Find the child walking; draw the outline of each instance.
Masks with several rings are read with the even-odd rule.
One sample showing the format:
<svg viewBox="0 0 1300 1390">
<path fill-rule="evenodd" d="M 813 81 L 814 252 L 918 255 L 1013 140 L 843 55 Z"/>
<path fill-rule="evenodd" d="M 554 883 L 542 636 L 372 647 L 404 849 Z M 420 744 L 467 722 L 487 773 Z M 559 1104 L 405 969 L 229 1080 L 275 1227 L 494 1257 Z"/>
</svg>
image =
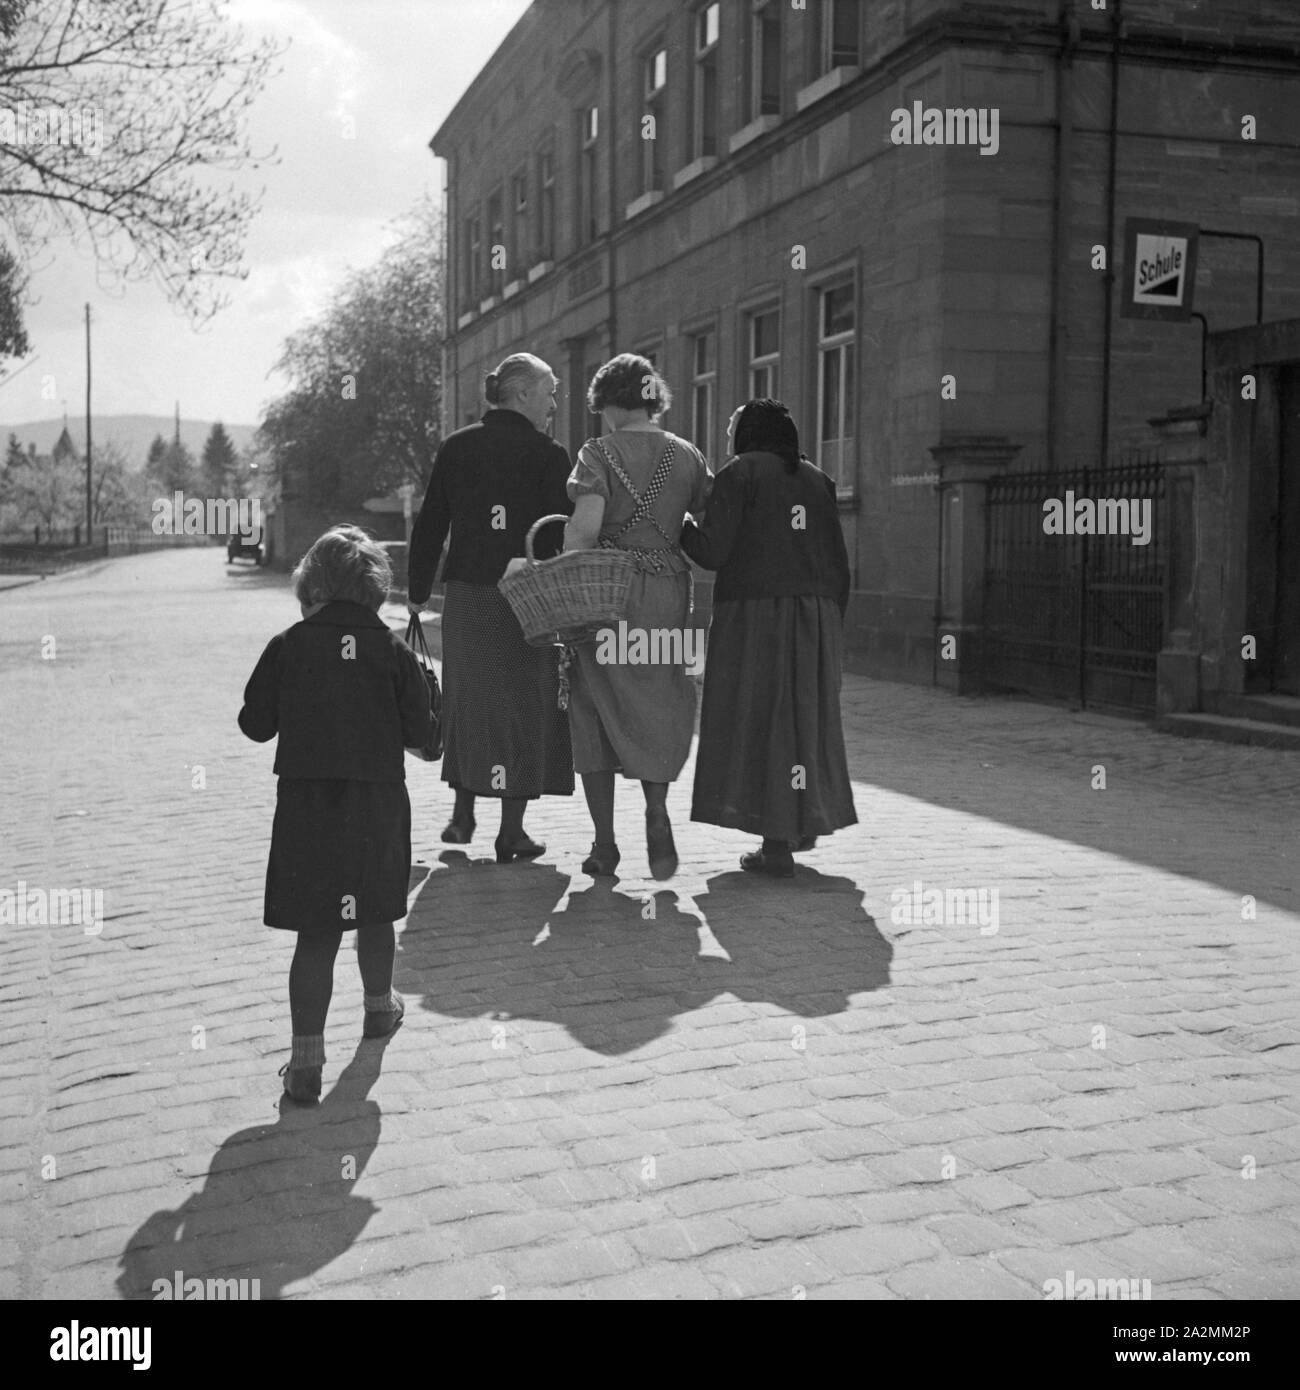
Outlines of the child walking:
<svg viewBox="0 0 1300 1390">
<path fill-rule="evenodd" d="M 332 993 L 334 963 L 343 932 L 355 929 L 364 996 L 364 1036 L 379 1037 L 394 1031 L 404 1012 L 404 1000 L 392 989 L 396 920 L 405 916 L 411 859 L 411 811 L 405 783 L 404 747 L 422 744 L 430 724 L 429 689 L 417 658 L 377 615 L 392 582 L 386 552 L 357 526 L 335 526 L 313 544 L 294 572 L 293 581 L 304 619 L 271 639 L 248 682 L 238 722 L 245 735 L 261 743 L 279 735 L 274 770 L 279 779 L 265 890 L 264 921 L 269 927 L 298 933 L 289 979 L 293 1055 L 282 1071 L 285 1091 L 295 1102 L 319 1099 L 324 1055 L 323 1032 Z"/>
</svg>

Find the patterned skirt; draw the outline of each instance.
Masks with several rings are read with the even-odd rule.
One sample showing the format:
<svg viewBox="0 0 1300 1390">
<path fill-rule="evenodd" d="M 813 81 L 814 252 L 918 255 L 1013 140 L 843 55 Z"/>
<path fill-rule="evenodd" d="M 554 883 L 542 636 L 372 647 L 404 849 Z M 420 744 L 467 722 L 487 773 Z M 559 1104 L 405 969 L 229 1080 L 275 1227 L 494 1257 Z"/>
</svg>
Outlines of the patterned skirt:
<svg viewBox="0 0 1300 1390">
<path fill-rule="evenodd" d="M 510 607 L 496 586 L 453 581 L 446 583 L 442 625 L 444 751 L 441 778 L 454 787 L 482 796 L 532 799 L 544 795 L 572 795 L 575 786 L 568 717 L 558 707 L 558 648 L 529 646 Z"/>
<path fill-rule="evenodd" d="M 599 643 L 577 645 L 577 660 L 570 669 L 570 710 L 575 765 L 579 773 L 617 771 L 627 778 L 665 784 L 676 781 L 689 754 L 695 726 L 696 686 L 683 664 L 637 661 L 602 661 Z M 638 571 L 631 577 L 626 622 L 629 633 L 686 632 L 689 621 L 690 576 L 687 572 L 658 574 Z M 650 655 L 664 656 L 662 648 Z"/>
</svg>

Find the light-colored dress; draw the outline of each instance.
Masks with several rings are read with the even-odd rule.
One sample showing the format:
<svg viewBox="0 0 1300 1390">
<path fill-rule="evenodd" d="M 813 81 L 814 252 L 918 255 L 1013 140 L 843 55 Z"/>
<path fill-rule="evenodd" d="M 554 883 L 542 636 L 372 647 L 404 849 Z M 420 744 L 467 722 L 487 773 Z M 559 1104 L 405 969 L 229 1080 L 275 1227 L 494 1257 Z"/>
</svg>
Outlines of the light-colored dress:
<svg viewBox="0 0 1300 1390">
<path fill-rule="evenodd" d="M 619 771 L 628 778 L 664 784 L 676 780 L 687 758 L 695 729 L 696 687 L 683 662 L 632 663 L 597 659 L 611 654 L 611 644 L 580 643 L 570 674 L 570 713 L 574 766 L 578 773 Z M 615 459 L 639 494 L 645 494 L 670 442 L 676 447 L 673 466 L 650 510 L 667 538 L 647 516 L 617 540 L 617 546 L 635 554 L 638 565 L 630 586 L 626 623 L 629 640 L 620 653 L 636 654 L 635 633 L 645 633 L 645 646 L 656 656 L 687 654 L 686 633 L 692 629 L 690 564 L 676 547 L 686 512 L 700 512 L 707 502 L 710 480 L 705 458 L 693 445 L 648 421 L 600 437 L 599 445 Z M 599 449 L 590 441 L 582 447 L 566 488 L 571 499 L 596 493 L 606 500 L 600 537 L 613 539 L 635 512 L 635 502 Z M 683 643 L 670 653 L 662 633 L 680 632 Z M 702 650 L 703 628 L 696 636 Z"/>
</svg>

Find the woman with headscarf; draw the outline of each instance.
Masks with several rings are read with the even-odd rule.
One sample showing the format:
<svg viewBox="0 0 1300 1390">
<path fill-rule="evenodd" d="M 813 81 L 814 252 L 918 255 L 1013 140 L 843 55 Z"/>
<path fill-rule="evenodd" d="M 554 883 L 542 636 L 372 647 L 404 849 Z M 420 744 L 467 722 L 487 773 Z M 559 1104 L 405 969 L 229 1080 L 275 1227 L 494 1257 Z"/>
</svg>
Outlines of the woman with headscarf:
<svg viewBox="0 0 1300 1390">
<path fill-rule="evenodd" d="M 680 540 L 685 554 L 716 575 L 695 773 L 692 819 L 762 835 L 762 848 L 741 858 L 744 870 L 788 878 L 794 873 L 793 850 L 813 848 L 816 836 L 856 823 L 840 717 L 842 623 L 851 581 L 833 481 L 800 453 L 797 429 L 783 403 L 759 398 L 735 411 L 727 431 L 734 456 L 714 476 L 712 492 L 702 522 L 687 521 Z"/>
<path fill-rule="evenodd" d="M 566 551 L 613 545 L 632 554 L 635 564 L 626 609 L 629 661 L 609 642 L 579 644 L 572 669 L 570 710 L 575 767 L 581 775 L 596 838 L 582 869 L 593 876 L 613 875 L 621 856 L 613 829 L 615 773 L 641 781 L 645 797 L 647 852 L 652 877 L 664 880 L 676 872 L 678 860 L 666 803 L 667 792 L 689 756 L 696 708 L 695 686 L 683 663 L 691 612 L 691 569 L 677 546 L 684 513 L 704 508 L 709 480 L 706 461 L 691 443 L 664 430 L 658 419 L 671 403 L 670 390 L 648 359 L 621 353 L 596 371 L 588 392 L 589 409 L 602 415 L 606 433 L 582 445 L 567 488 L 576 505 L 565 533 Z M 651 634 L 677 635 L 677 650 L 650 649 Z"/>
<path fill-rule="evenodd" d="M 443 576 L 445 591 L 442 626 L 444 752 L 441 777 L 457 791 L 453 816 L 442 835 L 443 842 L 465 844 L 473 837 L 476 795 L 501 799 L 501 826 L 494 846 L 498 863 L 537 857 L 546 850 L 522 829 L 527 802 L 542 795 L 572 795 L 574 782 L 568 718 L 558 707 L 558 660 L 555 648 L 530 646 L 497 584 L 515 558 L 523 562 L 525 537 L 532 524 L 546 514 L 573 512 L 565 490 L 570 461 L 566 450 L 545 432 L 554 412 L 558 380 L 547 363 L 529 353 L 508 356 L 486 379 L 484 393 L 489 407 L 481 421 L 448 435 L 437 452 L 428 489 L 411 537 L 408 567 L 408 608 L 417 614 L 428 599 L 445 540 L 451 535 Z M 537 555 L 542 556 L 549 528 L 538 534 Z M 558 548 L 558 522 L 549 549 Z"/>
</svg>

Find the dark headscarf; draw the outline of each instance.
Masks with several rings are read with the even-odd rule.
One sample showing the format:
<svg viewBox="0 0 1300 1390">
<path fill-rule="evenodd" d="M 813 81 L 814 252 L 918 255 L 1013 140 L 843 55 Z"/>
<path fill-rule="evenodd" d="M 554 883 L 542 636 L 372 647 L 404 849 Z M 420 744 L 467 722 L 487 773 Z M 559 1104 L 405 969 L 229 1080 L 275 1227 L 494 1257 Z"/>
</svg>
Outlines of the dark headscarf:
<svg viewBox="0 0 1300 1390">
<path fill-rule="evenodd" d="M 800 456 L 798 432 L 787 408 L 782 402 L 769 398 L 750 400 L 742 407 L 733 432 L 734 451 L 737 455 L 754 451 L 770 452 L 781 456 L 789 473 L 797 473 Z"/>
</svg>

